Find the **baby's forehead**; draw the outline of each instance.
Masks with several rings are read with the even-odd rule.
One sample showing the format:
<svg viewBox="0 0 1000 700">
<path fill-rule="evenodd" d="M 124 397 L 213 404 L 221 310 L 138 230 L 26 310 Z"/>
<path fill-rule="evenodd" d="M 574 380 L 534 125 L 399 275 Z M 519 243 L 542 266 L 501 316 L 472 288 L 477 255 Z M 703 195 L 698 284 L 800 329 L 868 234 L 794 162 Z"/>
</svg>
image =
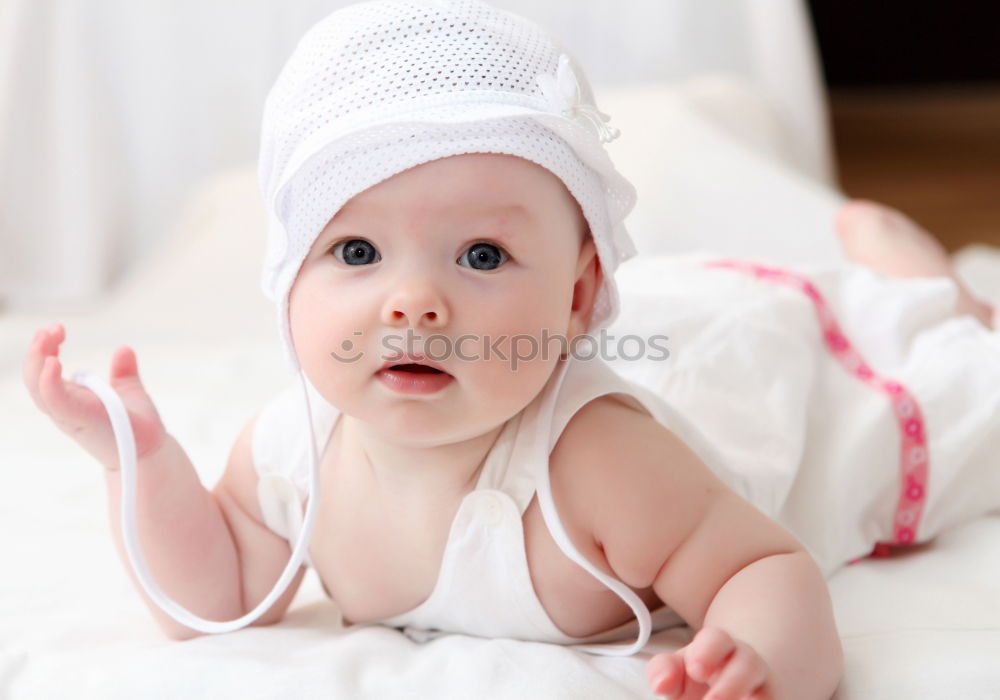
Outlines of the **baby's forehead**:
<svg viewBox="0 0 1000 700">
<path fill-rule="evenodd" d="M 488 223 L 523 222 L 537 217 L 537 213 L 521 202 L 501 199 L 483 200 L 442 199 L 430 201 L 412 200 L 413 206 L 406 206 L 405 202 L 395 201 L 390 197 L 376 199 L 359 196 L 349 201 L 337 214 L 334 218 L 394 218 L 398 216 L 408 216 L 419 215 L 464 222 L 473 221 Z"/>
<path fill-rule="evenodd" d="M 468 218 L 505 219 L 527 219 L 542 216 L 554 207 L 578 207 L 577 203 L 560 178 L 545 168 L 523 158 L 498 154 L 464 154 L 434 160 L 402 171 L 356 194 L 344 204 L 337 216 L 382 215 L 403 209 L 420 213 L 434 212 L 441 215 Z"/>
</svg>

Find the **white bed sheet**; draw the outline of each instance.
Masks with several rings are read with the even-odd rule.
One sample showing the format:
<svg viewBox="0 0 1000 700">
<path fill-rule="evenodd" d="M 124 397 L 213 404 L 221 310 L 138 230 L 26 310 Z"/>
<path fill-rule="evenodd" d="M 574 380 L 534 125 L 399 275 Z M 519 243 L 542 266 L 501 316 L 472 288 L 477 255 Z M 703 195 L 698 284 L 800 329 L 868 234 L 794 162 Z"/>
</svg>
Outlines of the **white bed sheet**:
<svg viewBox="0 0 1000 700">
<path fill-rule="evenodd" d="M 418 646 L 393 629 L 377 628 L 341 631 L 336 607 L 324 599 L 314 572 L 310 572 L 283 623 L 179 643 L 163 640 L 113 551 L 101 470 L 35 410 L 21 384 L 18 362 L 35 328 L 57 319 L 67 325 L 66 370 L 91 369 L 104 373 L 113 347 L 126 342 L 138 351 L 140 371 L 168 427 L 189 452 L 205 484 L 215 484 L 237 431 L 287 378 L 277 344 L 272 312 L 257 290 L 257 266 L 263 240 L 252 172 L 237 172 L 205 189 L 181 222 L 169 246 L 104 304 L 55 317 L 0 316 L 0 546 L 5 555 L 4 577 L 0 577 L 0 699 L 32 698 L 321 697 L 382 698 L 646 698 L 645 656 L 620 659 L 590 656 L 554 645 L 453 636 Z M 836 700 L 895 698 L 1000 698 L 1000 602 L 1000 515 L 976 520 L 903 557 L 859 563 L 836 574 L 831 581 L 838 623 L 844 640 L 848 668 Z M 730 173 L 756 173 L 753 182 L 719 179 L 715 188 L 692 188 L 661 218 L 701 243 L 734 254 L 731 233 L 757 227 L 762 210 L 772 212 L 760 249 L 788 258 L 829 254 L 830 217 L 840 198 L 781 170 L 778 165 L 700 125 L 685 146 L 674 132 L 673 166 L 683 172 L 685 158 L 731 165 Z M 1000 302 L 1000 251 L 977 249 L 960 256 L 961 269 L 979 290 Z M 646 651 L 671 649 L 686 641 L 684 629 L 657 634 Z M 698 219 L 736 195 L 739 220 Z M 640 192 L 667 177 L 682 182 L 677 172 L 638 174 Z M 638 219 L 654 223 L 660 213 L 647 209 Z M 689 118 L 681 110 L 672 114 L 675 127 Z M 657 246 L 652 229 L 638 232 Z M 809 231 L 814 243 L 797 237 Z"/>
</svg>

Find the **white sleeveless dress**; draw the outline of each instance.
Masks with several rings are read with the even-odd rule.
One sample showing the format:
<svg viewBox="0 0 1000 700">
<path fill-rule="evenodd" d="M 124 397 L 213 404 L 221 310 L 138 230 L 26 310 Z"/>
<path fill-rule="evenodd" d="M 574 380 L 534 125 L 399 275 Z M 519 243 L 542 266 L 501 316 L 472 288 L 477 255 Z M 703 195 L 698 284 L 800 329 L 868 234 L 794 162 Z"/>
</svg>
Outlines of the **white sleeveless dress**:
<svg viewBox="0 0 1000 700">
<path fill-rule="evenodd" d="M 423 640 L 448 632 L 488 637 L 504 637 L 569 645 L 596 654 L 625 655 L 640 650 L 651 632 L 684 623 L 674 612 L 663 606 L 650 614 L 638 596 L 621 593 L 626 584 L 614 580 L 611 586 L 636 613 L 636 618 L 608 631 L 586 637 L 572 637 L 559 630 L 542 607 L 531 582 L 524 544 L 523 515 L 536 492 L 554 538 L 570 559 L 582 559 L 564 531 L 552 504 L 548 473 L 549 455 L 572 416 L 589 401 L 605 394 L 623 394 L 626 400 L 638 390 L 602 363 L 570 359 L 561 362 L 541 393 L 524 410 L 506 423 L 485 461 L 475 488 L 464 497 L 453 519 L 436 585 L 426 602 L 403 614 L 368 624 L 383 624 L 403 629 L 413 638 Z M 302 524 L 302 504 L 308 492 L 308 428 L 298 381 L 269 404 L 258 417 L 252 441 L 253 461 L 260 477 L 258 493 L 266 524 L 273 531 L 294 543 Z M 324 448 L 340 414 L 308 385 L 317 450 Z M 635 397 L 641 402 L 653 397 Z M 625 644 L 608 644 L 627 639 Z"/>
</svg>

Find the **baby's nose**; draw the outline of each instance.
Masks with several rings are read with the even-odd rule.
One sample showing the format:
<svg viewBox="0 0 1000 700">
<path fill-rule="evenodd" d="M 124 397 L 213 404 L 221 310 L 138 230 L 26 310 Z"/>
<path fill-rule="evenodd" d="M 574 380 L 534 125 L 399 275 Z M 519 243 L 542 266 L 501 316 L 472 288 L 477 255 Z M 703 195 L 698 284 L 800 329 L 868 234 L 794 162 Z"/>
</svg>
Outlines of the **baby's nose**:
<svg viewBox="0 0 1000 700">
<path fill-rule="evenodd" d="M 449 317 L 448 305 L 440 291 L 429 281 L 423 282 L 410 282 L 400 287 L 387 298 L 383 308 L 382 319 L 385 324 L 393 327 L 403 325 L 414 327 L 424 326 L 432 328 L 439 328 L 447 324 Z"/>
</svg>

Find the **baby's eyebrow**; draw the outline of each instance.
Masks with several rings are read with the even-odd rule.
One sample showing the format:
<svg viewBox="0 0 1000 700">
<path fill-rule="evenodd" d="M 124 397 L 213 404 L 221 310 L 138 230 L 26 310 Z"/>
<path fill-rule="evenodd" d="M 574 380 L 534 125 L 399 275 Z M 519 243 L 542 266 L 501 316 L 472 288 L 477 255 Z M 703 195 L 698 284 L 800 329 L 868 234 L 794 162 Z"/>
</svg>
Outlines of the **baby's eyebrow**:
<svg viewBox="0 0 1000 700">
<path fill-rule="evenodd" d="M 465 205 L 458 205 L 453 208 L 463 216 L 471 215 L 487 217 L 494 220 L 505 219 L 518 219 L 522 220 L 531 218 L 531 212 L 521 204 L 502 204 L 498 205 L 470 203 Z M 504 229 L 499 230 L 499 238 L 509 238 L 517 229 Z"/>
</svg>

